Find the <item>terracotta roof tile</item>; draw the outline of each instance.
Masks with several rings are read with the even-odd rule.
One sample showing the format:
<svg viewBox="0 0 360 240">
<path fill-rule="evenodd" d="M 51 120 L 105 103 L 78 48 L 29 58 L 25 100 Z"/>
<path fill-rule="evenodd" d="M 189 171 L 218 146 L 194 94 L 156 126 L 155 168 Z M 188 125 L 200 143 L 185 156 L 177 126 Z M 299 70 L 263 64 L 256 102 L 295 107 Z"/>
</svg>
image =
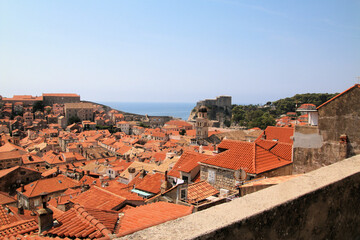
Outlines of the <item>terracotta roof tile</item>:
<svg viewBox="0 0 360 240">
<path fill-rule="evenodd" d="M 168 175 L 171 176 L 175 177 L 180 178 L 180 173 L 179 171 L 187 172 L 188 173 L 189 172 L 198 166 L 200 165 L 197 163 L 209 157 L 210 156 L 194 152 L 184 152 L 171 170 Z"/>
<path fill-rule="evenodd" d="M 215 195 L 219 193 L 219 191 L 212 186 L 212 185 L 205 181 L 201 181 L 196 183 L 190 184 L 188 186 L 188 190 L 187 201 L 190 203 L 194 203 L 205 199 L 208 197 Z"/>
<path fill-rule="evenodd" d="M 96 238 L 105 237 L 113 233 L 116 224 L 118 219 L 118 213 L 114 211 L 107 211 L 89 208 L 85 208 L 79 204 L 75 204 L 74 207 L 67 211 L 57 218 L 59 225 L 54 227 L 43 234 L 49 234 L 56 235 L 61 237 L 80 238 L 89 238 L 93 239 Z"/>
<path fill-rule="evenodd" d="M 134 208 L 125 210 L 124 215 L 120 220 L 119 224 L 117 228 L 117 232 L 118 238 L 135 232 L 149 227 L 182 217 L 188 215 L 192 213 L 193 207 L 184 206 L 165 202 L 157 202 L 152 204 L 144 205 Z"/>
<path fill-rule="evenodd" d="M 0 226 L 0 239 L 2 239 L 6 237 L 8 237 L 26 234 L 32 232 L 37 231 L 38 227 L 38 225 L 36 221 L 32 219 L 30 220 L 23 220 L 14 222 L 6 225 Z"/>
<path fill-rule="evenodd" d="M 0 205 L 3 205 L 15 202 L 18 201 L 13 197 L 12 197 L 7 193 L 0 191 Z"/>
<path fill-rule="evenodd" d="M 275 141 L 286 143 L 293 144 L 293 141 L 291 137 L 294 135 L 294 128 L 290 127 L 279 127 L 269 126 L 264 130 L 263 134 L 260 135 L 255 142 L 258 140 L 262 139 L 269 140 L 277 140 Z"/>
<path fill-rule="evenodd" d="M 163 181 L 164 181 L 165 175 L 160 173 L 156 173 L 151 175 L 150 174 L 146 175 L 143 179 L 139 184 L 135 185 L 135 188 L 140 190 L 156 194 L 160 192 L 160 188 Z"/>
<path fill-rule="evenodd" d="M 41 193 L 45 192 L 49 193 L 61 191 L 65 191 L 66 189 L 71 188 L 78 187 L 80 184 L 76 181 L 62 175 L 53 178 L 43 179 L 38 180 L 30 183 L 24 186 L 25 192 L 20 193 L 26 196 L 31 197 L 40 196 Z M 19 193 L 21 190 L 19 187 L 17 190 Z"/>
<path fill-rule="evenodd" d="M 220 149 L 226 149 L 226 150 L 216 155 L 202 161 L 202 163 L 229 169 L 236 170 L 242 169 L 249 173 L 257 174 L 290 164 L 291 156 L 289 152 L 292 147 L 290 144 L 286 144 L 275 142 L 275 144 L 264 141 L 260 141 L 260 145 L 253 142 L 246 142 L 231 140 L 223 140 L 218 147 Z M 275 146 L 279 145 L 279 147 Z"/>
<path fill-rule="evenodd" d="M 89 208 L 105 210 L 112 210 L 118 208 L 125 203 L 126 199 L 125 198 L 113 193 L 99 187 L 93 186 L 90 189 L 82 193 L 69 201 L 85 206 Z"/>
</svg>

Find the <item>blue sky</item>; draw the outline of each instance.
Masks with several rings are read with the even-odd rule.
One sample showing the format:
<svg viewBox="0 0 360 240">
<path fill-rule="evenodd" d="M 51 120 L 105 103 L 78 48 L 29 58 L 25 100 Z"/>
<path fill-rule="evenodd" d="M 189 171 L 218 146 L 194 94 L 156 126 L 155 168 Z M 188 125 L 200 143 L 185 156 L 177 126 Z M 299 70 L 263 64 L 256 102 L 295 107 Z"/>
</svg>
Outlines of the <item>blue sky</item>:
<svg viewBox="0 0 360 240">
<path fill-rule="evenodd" d="M 316 92 L 340 92 L 355 84 L 360 73 L 360 1 L 305 1 L 208 0 L 124 1 L 80 1 L 0 1 L 0 95 L 8 97 L 17 94 L 40 95 L 44 92 L 74 92 L 80 94 L 82 99 L 97 101 L 148 102 L 191 102 L 220 95 L 232 95 L 234 103 L 263 103 L 299 93 Z"/>
</svg>

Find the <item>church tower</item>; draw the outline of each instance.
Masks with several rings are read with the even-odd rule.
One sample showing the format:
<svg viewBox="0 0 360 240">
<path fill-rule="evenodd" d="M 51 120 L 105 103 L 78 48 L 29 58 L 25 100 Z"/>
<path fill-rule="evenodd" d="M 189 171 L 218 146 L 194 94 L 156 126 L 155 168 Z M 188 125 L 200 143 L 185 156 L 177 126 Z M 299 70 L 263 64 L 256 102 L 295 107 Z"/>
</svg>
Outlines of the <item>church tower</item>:
<svg viewBox="0 0 360 240">
<path fill-rule="evenodd" d="M 208 129 L 209 125 L 207 117 L 207 109 L 205 106 L 201 106 L 198 112 L 198 116 L 196 119 L 196 138 L 197 140 L 202 139 L 204 139 L 208 137 Z"/>
</svg>

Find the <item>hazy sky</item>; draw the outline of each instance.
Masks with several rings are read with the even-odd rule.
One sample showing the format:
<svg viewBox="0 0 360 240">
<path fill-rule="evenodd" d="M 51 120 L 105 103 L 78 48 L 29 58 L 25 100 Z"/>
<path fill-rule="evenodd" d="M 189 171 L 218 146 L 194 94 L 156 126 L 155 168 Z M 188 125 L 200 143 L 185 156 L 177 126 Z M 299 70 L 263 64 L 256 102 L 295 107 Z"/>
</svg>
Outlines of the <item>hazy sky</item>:
<svg viewBox="0 0 360 240">
<path fill-rule="evenodd" d="M 45 92 L 72 92 L 80 94 L 82 99 L 97 101 L 154 102 L 191 102 L 220 95 L 232 95 L 234 103 L 263 103 L 299 93 L 316 92 L 341 92 L 356 83 L 360 72 L 360 1 L 343 0 L 303 1 L 210 0 L 116 1 L 73 0 L 69 1 L 30 1 L 0 0 L 0 95 L 10 97 L 15 94 L 40 95 Z"/>
</svg>

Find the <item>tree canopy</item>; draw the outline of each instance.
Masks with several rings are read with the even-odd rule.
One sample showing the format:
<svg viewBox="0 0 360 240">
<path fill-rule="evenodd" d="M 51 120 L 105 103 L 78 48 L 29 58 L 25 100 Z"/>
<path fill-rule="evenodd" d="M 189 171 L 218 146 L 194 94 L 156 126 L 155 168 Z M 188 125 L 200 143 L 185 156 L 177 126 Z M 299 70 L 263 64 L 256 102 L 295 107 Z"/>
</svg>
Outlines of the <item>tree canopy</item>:
<svg viewBox="0 0 360 240">
<path fill-rule="evenodd" d="M 264 129 L 268 126 L 272 126 L 276 124 L 275 119 L 288 112 L 296 112 L 296 107 L 300 107 L 301 104 L 308 103 L 318 106 L 327 101 L 333 97 L 337 95 L 337 93 L 333 94 L 323 93 L 307 93 L 305 94 L 296 94 L 295 96 L 282 99 L 272 102 L 268 101 L 265 106 L 255 105 L 232 105 L 232 123 L 241 126 L 248 128 L 258 127 Z"/>
</svg>

